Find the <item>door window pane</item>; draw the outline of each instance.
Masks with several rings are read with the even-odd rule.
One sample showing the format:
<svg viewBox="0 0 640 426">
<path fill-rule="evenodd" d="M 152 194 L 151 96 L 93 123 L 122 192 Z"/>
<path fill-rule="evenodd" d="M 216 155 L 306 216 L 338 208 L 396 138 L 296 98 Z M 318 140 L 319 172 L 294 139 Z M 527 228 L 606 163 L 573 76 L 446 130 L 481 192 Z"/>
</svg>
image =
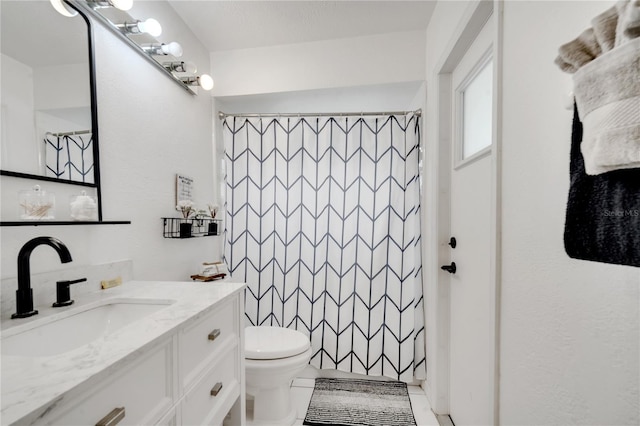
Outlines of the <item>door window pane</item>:
<svg viewBox="0 0 640 426">
<path fill-rule="evenodd" d="M 462 160 L 468 158 L 481 151 L 492 144 L 492 114 L 493 74 L 493 62 L 489 61 L 471 80 L 462 93 L 463 122 L 462 129 Z"/>
</svg>

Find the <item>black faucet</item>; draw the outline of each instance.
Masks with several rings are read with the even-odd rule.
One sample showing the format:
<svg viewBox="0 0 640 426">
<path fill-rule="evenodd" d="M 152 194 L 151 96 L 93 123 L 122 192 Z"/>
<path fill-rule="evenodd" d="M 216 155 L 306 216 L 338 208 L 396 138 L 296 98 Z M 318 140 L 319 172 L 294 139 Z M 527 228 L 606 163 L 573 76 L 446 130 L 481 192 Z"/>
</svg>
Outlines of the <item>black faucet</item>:
<svg viewBox="0 0 640 426">
<path fill-rule="evenodd" d="M 24 318 L 38 314 L 38 311 L 33 309 L 33 293 L 30 282 L 30 255 L 35 248 L 41 245 L 48 245 L 55 249 L 59 256 L 62 263 L 67 263 L 72 261 L 71 254 L 65 245 L 59 240 L 53 237 L 37 237 L 24 244 L 18 255 L 18 289 L 16 292 L 16 300 L 17 312 L 11 315 L 11 319 Z"/>
</svg>

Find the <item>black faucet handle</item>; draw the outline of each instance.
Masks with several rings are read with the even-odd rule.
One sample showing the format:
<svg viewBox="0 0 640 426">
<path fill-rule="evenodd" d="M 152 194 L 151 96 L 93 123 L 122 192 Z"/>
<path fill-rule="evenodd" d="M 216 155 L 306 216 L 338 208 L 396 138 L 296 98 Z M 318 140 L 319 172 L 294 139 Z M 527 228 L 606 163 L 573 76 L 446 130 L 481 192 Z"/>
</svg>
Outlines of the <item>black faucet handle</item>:
<svg viewBox="0 0 640 426">
<path fill-rule="evenodd" d="M 87 281 L 87 278 L 81 278 L 79 279 L 67 281 L 58 281 L 57 284 L 68 284 L 66 285 L 74 284 Z"/>
<path fill-rule="evenodd" d="M 74 300 L 71 299 L 69 285 L 87 281 L 87 277 L 74 280 L 65 280 L 56 282 L 56 295 L 57 301 L 52 304 L 53 307 L 59 307 L 68 306 L 74 303 Z"/>
</svg>

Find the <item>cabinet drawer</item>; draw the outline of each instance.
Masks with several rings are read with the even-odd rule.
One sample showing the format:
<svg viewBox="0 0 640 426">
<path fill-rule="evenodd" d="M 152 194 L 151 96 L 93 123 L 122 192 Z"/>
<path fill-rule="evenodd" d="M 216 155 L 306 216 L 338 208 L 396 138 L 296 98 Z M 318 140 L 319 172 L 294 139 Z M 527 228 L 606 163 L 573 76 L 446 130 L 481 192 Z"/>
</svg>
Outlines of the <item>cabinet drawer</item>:
<svg viewBox="0 0 640 426">
<path fill-rule="evenodd" d="M 177 420 L 178 416 L 176 408 L 171 410 L 166 414 L 154 425 L 158 426 L 176 426 L 179 424 Z"/>
<path fill-rule="evenodd" d="M 237 345 L 237 334 L 239 318 L 237 298 L 232 298 L 213 311 L 186 328 L 182 329 L 179 335 L 179 351 L 180 369 L 182 381 L 182 387 L 186 389 L 194 383 L 204 370 L 208 369 L 214 362 L 214 357 L 226 348 Z"/>
<path fill-rule="evenodd" d="M 159 348 L 153 349 L 151 353 L 145 354 L 135 361 L 133 365 L 121 369 L 115 376 L 95 385 L 95 392 L 89 389 L 86 398 L 74 401 L 51 412 L 51 420 L 43 419 L 45 423 L 61 425 L 94 425 L 115 409 L 124 407 L 124 417 L 118 422 L 118 426 L 148 424 L 154 424 L 173 404 L 173 385 L 174 381 L 172 363 L 173 346 L 171 341 Z"/>
<path fill-rule="evenodd" d="M 189 392 L 183 400 L 182 415 L 182 424 L 187 425 L 221 424 L 225 415 L 239 395 L 240 386 L 238 380 L 239 375 L 238 354 L 238 347 L 224 353 L 222 357 Z"/>
</svg>

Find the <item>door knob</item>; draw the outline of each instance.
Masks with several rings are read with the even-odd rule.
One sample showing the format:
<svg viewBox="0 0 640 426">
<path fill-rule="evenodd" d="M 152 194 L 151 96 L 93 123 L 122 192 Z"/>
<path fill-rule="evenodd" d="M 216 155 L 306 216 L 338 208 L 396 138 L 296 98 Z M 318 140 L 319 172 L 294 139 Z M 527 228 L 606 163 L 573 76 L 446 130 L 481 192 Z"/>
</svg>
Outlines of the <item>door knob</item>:
<svg viewBox="0 0 640 426">
<path fill-rule="evenodd" d="M 448 272 L 452 274 L 455 274 L 457 269 L 456 266 L 455 262 L 451 262 L 451 264 L 449 265 L 445 265 L 441 266 L 441 269 Z"/>
</svg>

